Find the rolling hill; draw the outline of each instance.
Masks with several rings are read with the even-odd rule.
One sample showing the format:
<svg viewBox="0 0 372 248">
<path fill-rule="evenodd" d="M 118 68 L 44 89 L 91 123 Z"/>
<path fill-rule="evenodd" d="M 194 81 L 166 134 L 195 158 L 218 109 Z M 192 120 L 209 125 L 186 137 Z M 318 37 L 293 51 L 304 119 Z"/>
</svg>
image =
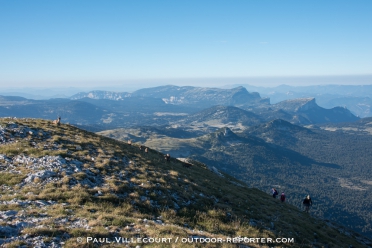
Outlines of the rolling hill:
<svg viewBox="0 0 372 248">
<path fill-rule="evenodd" d="M 193 129 L 200 130 L 204 127 L 210 127 L 206 131 L 215 130 L 227 126 L 234 130 L 243 130 L 247 127 L 256 125 L 263 122 L 261 117 L 249 111 L 244 110 L 236 107 L 230 106 L 214 106 L 193 114 L 191 114 L 183 118 L 179 121 L 171 124 L 174 126 L 180 127 L 186 129 Z"/>
</svg>

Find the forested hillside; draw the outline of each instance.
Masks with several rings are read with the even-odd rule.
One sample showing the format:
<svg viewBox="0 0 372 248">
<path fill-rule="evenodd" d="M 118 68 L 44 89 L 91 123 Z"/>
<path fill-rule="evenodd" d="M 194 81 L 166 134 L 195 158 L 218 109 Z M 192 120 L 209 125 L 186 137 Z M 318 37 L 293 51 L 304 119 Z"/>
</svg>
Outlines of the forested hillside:
<svg viewBox="0 0 372 248">
<path fill-rule="evenodd" d="M 189 157 L 201 161 L 209 166 L 213 166 L 246 182 L 249 186 L 258 188 L 268 193 L 271 187 L 276 187 L 288 195 L 288 202 L 300 208 L 303 199 L 308 193 L 312 196 L 315 204 L 311 214 L 327 219 L 335 220 L 366 235 L 372 235 L 370 224 L 372 220 L 371 210 L 372 195 L 368 193 L 372 191 L 371 168 L 372 154 L 369 150 L 372 145 L 372 136 L 366 135 L 358 135 L 341 131 L 328 131 L 317 128 L 307 128 L 298 126 L 282 120 L 276 120 L 248 128 L 242 133 L 235 133 L 228 128 L 223 128 L 213 133 L 197 137 L 168 135 L 165 128 L 162 133 L 154 131 L 145 133 L 138 132 L 135 136 L 122 136 L 123 141 L 130 138 L 141 143 L 170 153 L 174 156 Z M 107 131 L 103 133 L 120 139 L 120 132 L 116 133 Z"/>
</svg>

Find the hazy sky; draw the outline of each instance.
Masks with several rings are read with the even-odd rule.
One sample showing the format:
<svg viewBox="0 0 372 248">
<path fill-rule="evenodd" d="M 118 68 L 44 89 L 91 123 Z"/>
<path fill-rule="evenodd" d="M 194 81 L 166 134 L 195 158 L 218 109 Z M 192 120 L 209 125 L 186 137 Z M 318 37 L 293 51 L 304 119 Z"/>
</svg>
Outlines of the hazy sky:
<svg viewBox="0 0 372 248">
<path fill-rule="evenodd" d="M 325 82 L 315 80 L 321 76 L 337 76 L 350 75 L 343 80 L 352 84 L 358 84 L 358 78 L 353 75 L 367 75 L 371 84 L 372 66 L 372 0 L 342 1 L 291 1 L 237 0 L 231 1 L 205 0 L 163 1 L 159 0 L 139 1 L 130 0 L 106 1 L 45 1 L 37 0 L 29 1 L 0 1 L 0 86 L 5 87 L 96 86 L 145 83 L 150 84 L 205 84 L 213 85 L 214 80 L 223 85 L 238 79 L 246 83 L 256 82 L 243 79 L 257 79 L 258 84 L 265 85 L 265 78 L 269 78 L 275 85 L 275 78 L 303 78 L 309 76 L 314 79 L 312 84 Z M 304 82 L 294 80 L 294 84 Z"/>
</svg>

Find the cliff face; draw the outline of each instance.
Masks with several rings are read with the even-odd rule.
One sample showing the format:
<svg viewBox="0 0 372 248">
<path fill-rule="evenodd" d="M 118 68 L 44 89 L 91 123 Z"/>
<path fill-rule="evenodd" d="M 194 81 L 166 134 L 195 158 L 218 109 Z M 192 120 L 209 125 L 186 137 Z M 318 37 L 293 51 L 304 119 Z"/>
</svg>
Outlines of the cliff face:
<svg viewBox="0 0 372 248">
<path fill-rule="evenodd" d="M 247 103 L 261 100 L 259 93 L 255 92 L 254 93 L 250 93 L 243 87 L 238 87 L 232 90 L 236 91 L 232 94 L 231 101 L 231 105 L 236 105 L 247 104 Z"/>
<path fill-rule="evenodd" d="M 320 108 L 316 103 L 315 98 L 311 98 L 313 99 L 308 99 L 308 101 L 304 101 L 302 105 L 297 108 L 295 112 L 307 111 L 311 109 L 315 109 Z"/>
<path fill-rule="evenodd" d="M 319 108 L 315 101 L 315 98 L 298 98 L 300 99 L 295 99 L 287 100 L 280 102 L 274 105 L 273 106 L 278 109 L 282 109 L 283 110 L 291 113 L 295 113 L 301 111 L 305 111 L 310 109 Z"/>
<path fill-rule="evenodd" d="M 344 108 L 337 107 L 330 109 L 326 109 L 321 107 L 316 104 L 315 98 L 301 98 L 303 99 L 285 100 L 272 106 L 278 110 L 283 110 L 293 115 L 292 123 L 302 124 L 326 123 L 331 122 L 335 123 L 342 122 L 351 122 L 359 119 L 348 110 Z"/>
</svg>

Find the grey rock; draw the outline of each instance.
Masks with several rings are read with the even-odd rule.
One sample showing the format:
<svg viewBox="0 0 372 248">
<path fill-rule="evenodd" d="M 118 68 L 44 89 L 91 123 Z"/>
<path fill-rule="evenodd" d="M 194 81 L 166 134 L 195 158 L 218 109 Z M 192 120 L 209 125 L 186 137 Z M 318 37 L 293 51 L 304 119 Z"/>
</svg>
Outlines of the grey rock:
<svg viewBox="0 0 372 248">
<path fill-rule="evenodd" d="M 52 205 L 48 202 L 43 200 L 39 200 L 35 201 L 35 204 L 39 206 L 45 206 Z"/>
<path fill-rule="evenodd" d="M 34 223 L 26 222 L 18 222 L 16 225 L 17 229 L 21 229 L 30 227 L 34 226 Z"/>
<path fill-rule="evenodd" d="M 24 180 L 25 183 L 31 183 L 33 182 L 35 178 L 40 178 L 38 179 L 45 180 L 47 178 L 54 177 L 58 175 L 55 172 L 46 170 L 42 170 L 35 173 L 29 174 L 27 178 L 25 179 Z"/>
</svg>

